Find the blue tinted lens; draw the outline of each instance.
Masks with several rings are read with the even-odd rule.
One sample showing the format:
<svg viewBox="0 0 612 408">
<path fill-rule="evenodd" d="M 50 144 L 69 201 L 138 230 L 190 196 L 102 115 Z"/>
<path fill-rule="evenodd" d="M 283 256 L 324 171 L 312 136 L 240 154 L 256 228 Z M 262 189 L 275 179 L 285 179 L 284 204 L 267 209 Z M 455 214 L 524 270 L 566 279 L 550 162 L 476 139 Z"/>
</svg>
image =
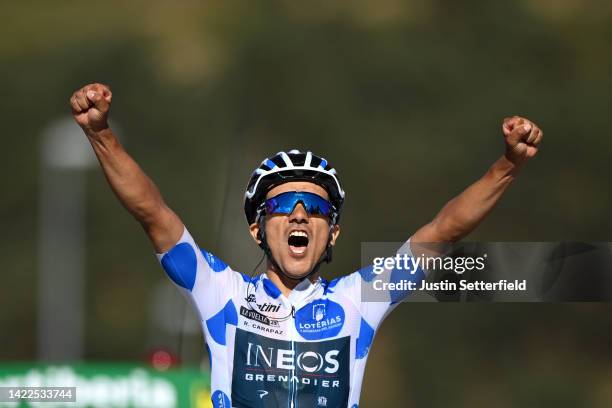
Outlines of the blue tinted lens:
<svg viewBox="0 0 612 408">
<path fill-rule="evenodd" d="M 266 214 L 291 214 L 298 203 L 302 203 L 308 214 L 313 215 L 319 215 L 330 216 L 333 210 L 333 207 L 331 203 L 323 198 L 315 194 L 306 192 L 285 192 L 287 193 L 282 193 L 265 201 Z"/>
</svg>

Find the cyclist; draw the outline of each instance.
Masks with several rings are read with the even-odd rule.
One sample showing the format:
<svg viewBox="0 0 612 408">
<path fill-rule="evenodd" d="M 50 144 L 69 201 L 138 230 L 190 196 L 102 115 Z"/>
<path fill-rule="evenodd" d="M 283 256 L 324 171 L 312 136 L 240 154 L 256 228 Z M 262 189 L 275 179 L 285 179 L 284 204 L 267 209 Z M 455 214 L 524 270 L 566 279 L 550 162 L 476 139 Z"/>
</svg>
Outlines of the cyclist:
<svg viewBox="0 0 612 408">
<path fill-rule="evenodd" d="M 170 278 L 191 300 L 200 316 L 210 358 L 212 375 L 211 386 L 213 406 L 221 407 L 357 407 L 367 356 L 375 333 L 385 316 L 397 305 L 397 301 L 377 302 L 362 301 L 360 288 L 363 281 L 371 280 L 371 272 L 367 268 L 329 282 L 318 275 L 320 263 L 330 261 L 332 249 L 340 233 L 339 219 L 345 195 L 336 172 L 326 160 L 311 153 L 297 151 L 281 152 L 262 162 L 252 175 L 245 194 L 244 208 L 252 237 L 263 250 L 267 260 L 265 273 L 253 277 L 234 271 L 221 260 L 198 246 L 180 219 L 165 203 L 158 189 L 122 147 L 108 125 L 107 119 L 112 96 L 110 89 L 103 84 L 90 84 L 76 91 L 70 99 L 73 115 L 90 142 L 112 189 L 126 209 L 141 223 L 157 252 L 160 262 Z M 504 119 L 502 127 L 507 150 L 481 178 L 445 205 L 432 221 L 416 231 L 400 250 L 410 254 L 410 246 L 417 243 L 457 241 L 473 230 L 491 210 L 514 179 L 524 163 L 536 154 L 544 134 L 532 121 L 516 116 Z M 423 279 L 420 269 L 413 279 Z"/>
</svg>

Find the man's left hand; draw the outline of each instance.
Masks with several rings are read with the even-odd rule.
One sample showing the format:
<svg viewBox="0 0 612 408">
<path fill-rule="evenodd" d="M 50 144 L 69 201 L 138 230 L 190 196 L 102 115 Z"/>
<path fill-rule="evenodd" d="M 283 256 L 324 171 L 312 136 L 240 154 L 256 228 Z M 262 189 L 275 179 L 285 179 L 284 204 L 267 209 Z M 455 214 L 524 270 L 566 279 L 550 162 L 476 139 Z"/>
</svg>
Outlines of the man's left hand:
<svg viewBox="0 0 612 408">
<path fill-rule="evenodd" d="M 514 116 L 509 118 L 505 118 L 503 122 L 502 128 L 506 144 L 506 158 L 517 166 L 520 166 L 536 155 L 538 151 L 538 147 L 542 140 L 543 136 L 542 130 L 533 122 L 525 118 L 518 116 Z"/>
</svg>

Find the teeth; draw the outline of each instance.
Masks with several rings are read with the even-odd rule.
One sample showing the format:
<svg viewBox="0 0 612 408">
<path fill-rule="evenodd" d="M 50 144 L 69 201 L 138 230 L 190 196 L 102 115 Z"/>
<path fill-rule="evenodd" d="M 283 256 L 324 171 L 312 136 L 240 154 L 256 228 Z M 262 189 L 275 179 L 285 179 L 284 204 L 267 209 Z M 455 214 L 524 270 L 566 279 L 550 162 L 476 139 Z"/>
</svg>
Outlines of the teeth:
<svg viewBox="0 0 612 408">
<path fill-rule="evenodd" d="M 290 234 L 290 236 L 300 236 L 307 237 L 307 236 L 306 232 L 302 231 L 292 231 Z"/>
</svg>

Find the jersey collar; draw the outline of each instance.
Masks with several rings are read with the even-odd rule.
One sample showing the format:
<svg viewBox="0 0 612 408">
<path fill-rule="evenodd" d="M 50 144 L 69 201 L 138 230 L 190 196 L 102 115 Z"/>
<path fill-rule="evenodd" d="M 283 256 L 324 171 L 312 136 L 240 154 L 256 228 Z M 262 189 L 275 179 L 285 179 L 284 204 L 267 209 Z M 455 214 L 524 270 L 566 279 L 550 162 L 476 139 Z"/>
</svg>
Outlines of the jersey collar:
<svg viewBox="0 0 612 408">
<path fill-rule="evenodd" d="M 311 300 L 323 293 L 323 279 L 318 276 L 314 283 L 307 279 L 302 280 L 289 294 L 286 298 L 281 291 L 271 279 L 270 280 L 264 272 L 260 277 L 260 285 L 258 285 L 258 291 L 262 290 L 266 295 L 275 299 L 279 299 L 283 303 L 294 306 L 298 308 L 307 303 Z"/>
</svg>

